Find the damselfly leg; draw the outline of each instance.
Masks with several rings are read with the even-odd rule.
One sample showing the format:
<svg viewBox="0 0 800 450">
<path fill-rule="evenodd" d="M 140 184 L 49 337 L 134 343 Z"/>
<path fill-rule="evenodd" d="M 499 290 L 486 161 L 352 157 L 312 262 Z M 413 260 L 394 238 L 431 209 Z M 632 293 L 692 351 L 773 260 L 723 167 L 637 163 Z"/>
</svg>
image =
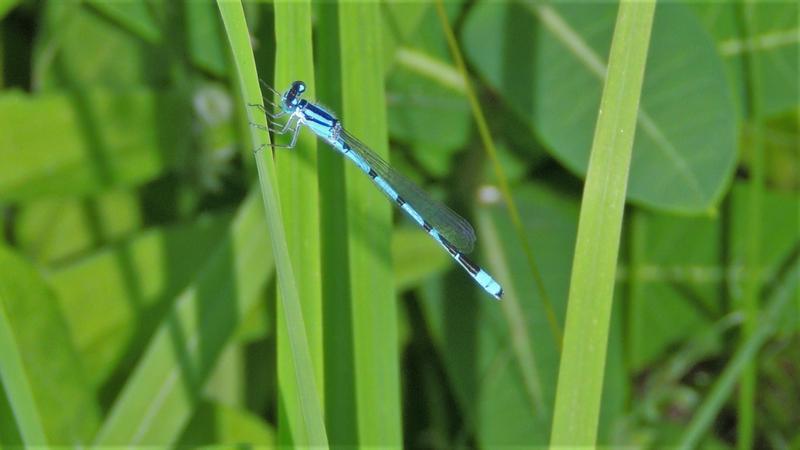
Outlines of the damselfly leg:
<svg viewBox="0 0 800 450">
<path fill-rule="evenodd" d="M 306 90 L 306 85 L 301 81 L 294 81 L 283 95 L 261 80 L 261 85 L 266 91 L 279 98 L 277 105 L 264 97 L 264 104 L 272 107 L 272 112 L 257 104 L 268 118 L 269 126 L 255 125 L 260 129 L 273 132 L 277 135 L 292 134 L 291 141 L 288 145 L 270 144 L 274 148 L 294 148 L 302 127 L 306 127 L 351 161 L 368 176 L 380 190 L 451 255 L 454 260 L 488 293 L 497 299 L 503 298 L 503 290 L 499 283 L 484 270 L 465 256 L 474 246 L 475 234 L 470 224 L 453 211 L 432 199 L 418 187 L 394 169 L 374 151 L 343 129 L 341 124 L 332 113 L 320 105 L 300 98 Z M 275 119 L 288 114 L 286 123 L 278 123 Z"/>
<path fill-rule="evenodd" d="M 301 122 L 297 120 L 294 125 L 293 129 L 291 130 L 292 134 L 292 138 L 290 143 L 288 145 L 270 144 L 271 148 L 283 148 L 290 149 L 295 147 L 299 134 L 301 130 L 300 126 Z M 284 126 L 281 131 L 275 134 L 284 134 L 289 131 L 289 127 L 291 122 L 291 118 Z"/>
<path fill-rule="evenodd" d="M 278 97 L 282 97 L 282 93 L 281 93 L 275 89 L 270 85 L 263 80 L 264 79 L 259 79 L 259 81 L 262 87 L 269 91 Z"/>
<path fill-rule="evenodd" d="M 287 113 L 284 111 L 273 112 L 269 111 L 266 107 L 260 104 L 248 104 L 248 106 L 258 108 L 262 112 L 272 119 L 276 119 L 286 115 Z M 275 106 L 274 103 L 270 102 L 264 97 L 263 101 L 273 107 L 273 111 Z"/>
<path fill-rule="evenodd" d="M 272 143 L 268 145 L 273 148 L 285 148 L 290 149 L 295 147 L 299 134 L 301 130 L 300 125 L 300 121 L 295 117 L 290 117 L 288 121 L 279 128 L 273 127 L 274 123 L 270 122 L 270 126 L 265 126 L 251 122 L 249 126 L 265 131 L 269 131 L 276 135 L 283 135 L 289 132 L 292 132 L 292 138 L 290 143 L 284 145 Z M 263 149 L 263 145 L 254 151 L 257 153 Z M 292 122 L 293 118 L 295 122 Z"/>
<path fill-rule="evenodd" d="M 276 119 L 286 115 L 288 113 L 280 106 L 280 99 L 277 104 L 265 96 L 262 96 L 262 100 L 263 104 L 248 104 L 248 106 L 257 108 L 271 118 Z M 282 98 L 282 94 L 265 82 L 259 78 L 260 85 L 269 92 L 278 98 Z M 270 109 L 266 109 L 265 105 L 270 107 Z"/>
<path fill-rule="evenodd" d="M 292 132 L 292 138 L 290 143 L 285 145 L 277 144 L 268 144 L 273 148 L 293 148 L 296 144 L 300 130 L 300 124 L 298 118 L 294 116 L 290 116 L 286 123 L 281 125 L 274 120 L 290 113 L 266 97 L 262 97 L 263 105 L 259 104 L 249 104 L 249 106 L 257 108 L 267 116 L 268 120 L 268 126 L 251 123 L 250 125 L 261 130 L 269 131 L 277 135 L 283 135 L 288 132 Z M 260 83 L 263 89 L 281 99 L 283 95 L 267 83 L 260 79 Z M 271 109 L 267 109 L 264 105 L 268 105 Z M 260 151 L 263 146 L 255 151 Z"/>
<path fill-rule="evenodd" d="M 282 127 L 278 128 L 271 126 L 276 124 L 273 122 L 269 122 L 269 126 L 264 126 L 256 123 L 250 122 L 250 126 L 264 131 L 268 131 L 274 134 L 278 135 L 282 135 L 286 133 L 289 129 L 291 125 L 292 118 L 290 118 Z"/>
</svg>

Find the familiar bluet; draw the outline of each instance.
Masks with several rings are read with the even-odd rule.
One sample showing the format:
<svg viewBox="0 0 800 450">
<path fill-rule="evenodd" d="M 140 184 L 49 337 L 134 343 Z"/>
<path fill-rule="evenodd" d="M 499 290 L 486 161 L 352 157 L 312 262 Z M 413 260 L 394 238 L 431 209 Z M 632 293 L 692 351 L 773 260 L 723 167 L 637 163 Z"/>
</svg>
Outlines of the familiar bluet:
<svg viewBox="0 0 800 450">
<path fill-rule="evenodd" d="M 265 128 L 277 134 L 292 133 L 291 143 L 282 147 L 293 148 L 303 125 L 354 163 L 371 178 L 373 182 L 415 222 L 420 226 L 454 258 L 484 290 L 499 300 L 503 294 L 503 289 L 488 273 L 470 260 L 464 255 L 473 249 L 475 240 L 474 230 L 468 222 L 450 209 L 434 200 L 407 178 L 392 168 L 377 154 L 346 131 L 336 117 L 324 107 L 301 98 L 306 88 L 302 81 L 296 81 L 282 94 L 262 82 L 264 87 L 280 98 L 279 105 L 265 101 L 278 111 L 269 111 L 261 105 L 256 105 L 272 119 L 288 116 L 285 124 L 277 129 Z"/>
</svg>

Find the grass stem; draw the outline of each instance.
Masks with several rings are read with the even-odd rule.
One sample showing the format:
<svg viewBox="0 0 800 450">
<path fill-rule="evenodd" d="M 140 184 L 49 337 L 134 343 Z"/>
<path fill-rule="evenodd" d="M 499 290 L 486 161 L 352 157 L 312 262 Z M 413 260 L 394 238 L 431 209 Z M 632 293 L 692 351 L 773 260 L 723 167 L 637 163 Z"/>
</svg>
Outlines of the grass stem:
<svg viewBox="0 0 800 450">
<path fill-rule="evenodd" d="M 655 9 L 655 1 L 625 0 L 620 3 L 610 51 L 608 66 L 582 199 L 569 293 L 563 349 L 559 371 L 550 446 L 594 446 L 596 442 L 615 279 L 628 176 L 645 67 Z"/>
</svg>

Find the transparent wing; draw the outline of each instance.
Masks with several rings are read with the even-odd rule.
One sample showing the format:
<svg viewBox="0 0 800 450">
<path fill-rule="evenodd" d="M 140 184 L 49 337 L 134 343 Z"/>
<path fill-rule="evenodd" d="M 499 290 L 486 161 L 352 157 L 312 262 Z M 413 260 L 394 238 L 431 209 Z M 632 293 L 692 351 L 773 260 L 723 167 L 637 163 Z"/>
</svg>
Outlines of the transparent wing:
<svg viewBox="0 0 800 450">
<path fill-rule="evenodd" d="M 344 130 L 340 133 L 340 138 L 367 162 L 373 169 L 377 173 L 387 181 L 403 199 L 413 207 L 426 221 L 459 250 L 464 253 L 470 253 L 474 247 L 475 239 L 475 233 L 469 222 L 446 206 L 433 199 L 414 183 L 403 175 L 390 167 L 387 162 L 361 142 Z"/>
</svg>

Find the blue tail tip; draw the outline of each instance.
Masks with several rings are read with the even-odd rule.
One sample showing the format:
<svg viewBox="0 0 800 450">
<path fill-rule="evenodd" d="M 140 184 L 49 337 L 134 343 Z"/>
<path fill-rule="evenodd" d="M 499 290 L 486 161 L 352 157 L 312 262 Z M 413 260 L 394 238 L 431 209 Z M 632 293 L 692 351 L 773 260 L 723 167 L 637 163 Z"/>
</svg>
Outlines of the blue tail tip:
<svg viewBox="0 0 800 450">
<path fill-rule="evenodd" d="M 497 300 L 501 300 L 504 294 L 504 292 L 502 288 L 500 288 L 500 290 L 496 293 L 494 295 Z"/>
</svg>

